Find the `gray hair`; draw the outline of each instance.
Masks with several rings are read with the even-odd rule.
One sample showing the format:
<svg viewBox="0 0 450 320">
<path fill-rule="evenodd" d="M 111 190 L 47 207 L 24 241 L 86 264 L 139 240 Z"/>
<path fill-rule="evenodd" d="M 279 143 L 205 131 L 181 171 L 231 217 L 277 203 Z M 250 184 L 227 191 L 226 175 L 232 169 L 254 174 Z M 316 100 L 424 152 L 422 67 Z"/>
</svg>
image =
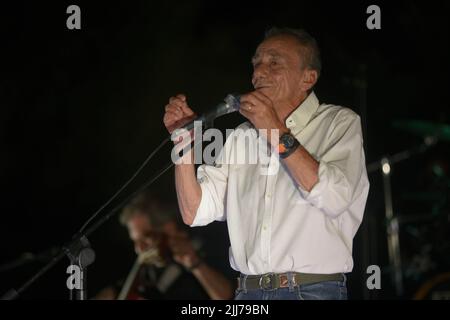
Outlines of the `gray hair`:
<svg viewBox="0 0 450 320">
<path fill-rule="evenodd" d="M 274 37 L 279 36 L 284 36 L 284 35 L 293 37 L 300 45 L 302 49 L 301 56 L 304 60 L 304 66 L 312 70 L 317 71 L 319 77 L 321 72 L 322 67 L 319 48 L 317 42 L 309 33 L 302 29 L 285 28 L 271 27 L 265 34 L 264 40 Z"/>
<path fill-rule="evenodd" d="M 147 190 L 134 197 L 123 209 L 119 217 L 121 224 L 126 225 L 129 220 L 136 214 L 143 214 L 148 217 L 150 223 L 156 227 L 160 227 L 169 221 L 173 221 L 179 224 L 179 214 L 175 206 L 175 205 L 162 201 L 154 196 L 150 191 Z"/>
</svg>

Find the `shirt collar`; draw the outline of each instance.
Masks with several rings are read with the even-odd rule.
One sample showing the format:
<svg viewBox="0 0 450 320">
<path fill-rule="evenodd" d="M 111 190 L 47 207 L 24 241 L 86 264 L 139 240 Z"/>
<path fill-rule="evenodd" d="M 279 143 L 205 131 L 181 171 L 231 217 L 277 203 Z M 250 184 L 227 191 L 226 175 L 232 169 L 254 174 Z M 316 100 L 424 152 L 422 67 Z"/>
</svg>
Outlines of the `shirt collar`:
<svg viewBox="0 0 450 320">
<path fill-rule="evenodd" d="M 290 129 L 291 133 L 294 135 L 298 134 L 308 123 L 313 115 L 317 110 L 319 106 L 319 102 L 314 92 L 311 92 L 308 96 L 290 115 L 286 120 L 285 124 L 288 129 Z"/>
</svg>

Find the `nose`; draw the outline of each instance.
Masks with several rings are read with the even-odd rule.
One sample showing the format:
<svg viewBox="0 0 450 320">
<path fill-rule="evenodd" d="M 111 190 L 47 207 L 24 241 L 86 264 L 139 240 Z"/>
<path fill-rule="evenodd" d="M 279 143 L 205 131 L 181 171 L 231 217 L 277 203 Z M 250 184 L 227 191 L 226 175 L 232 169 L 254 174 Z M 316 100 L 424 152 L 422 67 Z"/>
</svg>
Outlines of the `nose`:
<svg viewBox="0 0 450 320">
<path fill-rule="evenodd" d="M 254 66 L 254 67 L 252 79 L 252 84 L 255 85 L 258 81 L 263 80 L 267 77 L 268 71 L 268 69 L 266 65 L 262 63 L 260 63 Z"/>
<path fill-rule="evenodd" d="M 135 251 L 138 255 L 139 254 L 143 252 L 146 251 L 148 245 L 144 242 L 146 241 L 139 241 L 135 242 Z"/>
<path fill-rule="evenodd" d="M 143 238 L 136 240 L 134 245 L 135 249 L 135 252 L 138 254 L 144 252 L 148 250 L 152 247 L 154 246 L 155 241 L 153 238 L 149 237 L 144 237 L 146 238 Z"/>
</svg>

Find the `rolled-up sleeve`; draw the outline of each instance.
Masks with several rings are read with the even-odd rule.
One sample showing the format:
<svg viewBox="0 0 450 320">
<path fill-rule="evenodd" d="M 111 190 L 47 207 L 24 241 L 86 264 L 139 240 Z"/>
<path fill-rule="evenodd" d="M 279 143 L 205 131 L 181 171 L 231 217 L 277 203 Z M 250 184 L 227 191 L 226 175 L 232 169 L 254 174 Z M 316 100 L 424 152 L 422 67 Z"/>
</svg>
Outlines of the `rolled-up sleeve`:
<svg viewBox="0 0 450 320">
<path fill-rule="evenodd" d="M 365 164 L 365 159 L 363 147 L 363 141 L 360 120 L 359 116 L 349 110 L 345 110 L 337 115 L 333 121 L 328 132 L 325 146 L 322 151 L 318 156 L 319 165 L 318 174 L 318 181 L 309 193 L 300 185 L 298 186 L 303 198 L 319 209 L 331 218 L 335 218 L 348 209 L 348 208 L 358 196 L 366 192 L 368 188 L 368 182 Z"/>
<path fill-rule="evenodd" d="M 226 221 L 225 202 L 228 178 L 229 165 L 227 160 L 229 147 L 231 139 L 227 139 L 225 144 L 215 161 L 215 165 L 200 165 L 197 171 L 197 180 L 200 185 L 202 193 L 200 204 L 198 208 L 193 222 L 191 225 L 193 227 L 206 225 L 214 221 Z"/>
<path fill-rule="evenodd" d="M 197 179 L 200 185 L 202 193 L 200 204 L 193 222 L 191 225 L 193 227 L 206 225 L 214 221 L 222 221 L 226 220 L 224 205 L 227 181 L 226 166 L 219 167 L 208 165 L 203 165 L 198 168 L 197 175 Z"/>
</svg>

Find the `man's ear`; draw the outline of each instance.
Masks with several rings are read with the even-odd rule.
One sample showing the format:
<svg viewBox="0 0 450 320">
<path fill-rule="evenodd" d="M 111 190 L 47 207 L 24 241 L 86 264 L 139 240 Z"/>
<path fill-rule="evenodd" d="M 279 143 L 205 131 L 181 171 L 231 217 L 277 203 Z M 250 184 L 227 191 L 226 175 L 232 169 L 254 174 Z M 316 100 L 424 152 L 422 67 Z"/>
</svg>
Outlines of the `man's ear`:
<svg viewBox="0 0 450 320">
<path fill-rule="evenodd" d="M 311 88 L 313 88 L 316 83 L 318 79 L 318 73 L 316 70 L 306 69 L 304 71 L 301 83 L 301 87 L 302 91 L 308 92 Z"/>
</svg>

